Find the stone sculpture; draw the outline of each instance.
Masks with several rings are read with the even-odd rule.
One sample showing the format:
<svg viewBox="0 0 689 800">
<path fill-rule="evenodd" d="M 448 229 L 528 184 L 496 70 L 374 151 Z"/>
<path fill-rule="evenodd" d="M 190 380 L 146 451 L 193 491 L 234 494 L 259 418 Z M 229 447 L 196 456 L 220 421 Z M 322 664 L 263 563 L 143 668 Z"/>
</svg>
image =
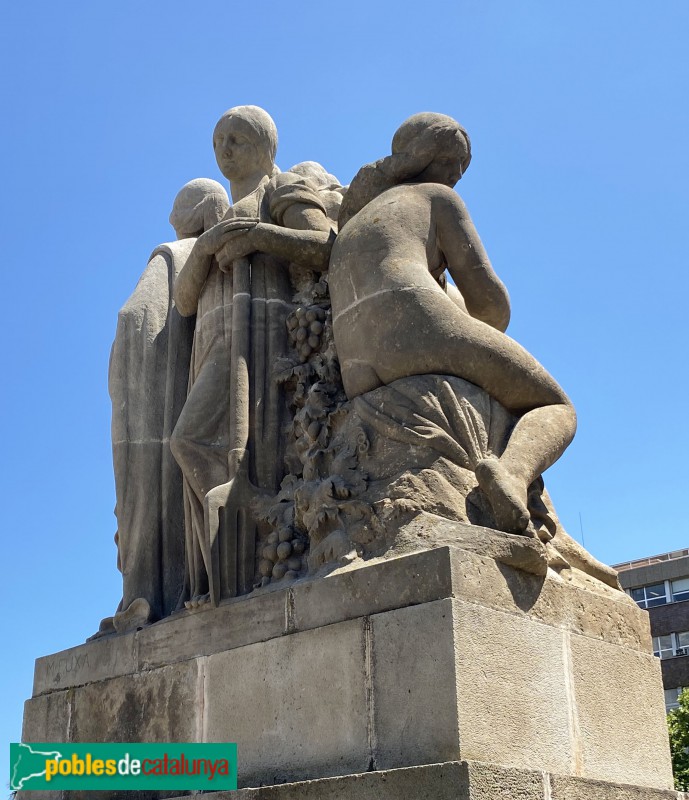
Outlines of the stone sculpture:
<svg viewBox="0 0 689 800">
<path fill-rule="evenodd" d="M 276 127 L 264 110 L 245 105 L 223 114 L 213 136 L 218 165 L 230 182 L 233 205 L 215 203 L 210 222 L 174 225 L 187 238 L 157 251 L 137 294 L 122 322 L 113 356 L 114 424 L 124 608 L 101 632 L 121 632 L 36 661 L 33 698 L 25 705 L 24 742 L 238 742 L 240 795 L 282 798 L 462 798 L 670 798 L 672 781 L 659 661 L 653 657 L 647 615 L 619 589 L 616 573 L 590 556 L 561 526 L 540 475 L 564 450 L 574 434 L 575 413 L 565 394 L 540 364 L 506 334 L 510 301 L 453 186 L 470 164 L 469 136 L 454 120 L 439 114 L 415 115 L 393 137 L 391 155 L 361 169 L 347 189 L 315 162 L 302 162 L 283 174 L 275 167 Z M 166 436 L 183 475 L 185 513 L 170 491 Z M 186 337 L 171 348 L 173 318 Z M 135 444 L 147 436 L 153 441 L 140 455 Z M 150 497 L 168 499 L 144 511 Z M 188 370 L 188 394 L 180 388 Z"/>
<path fill-rule="evenodd" d="M 110 360 L 109 389 L 112 402 L 112 435 L 116 496 L 118 564 L 123 576 L 123 598 L 114 620 L 104 620 L 104 631 L 114 625 L 119 631 L 172 614 L 177 606 L 182 589 L 184 554 L 183 542 L 184 520 L 181 498 L 182 475 L 169 449 L 170 436 L 186 398 L 194 323 L 180 316 L 172 298 L 174 282 L 200 234 L 216 225 L 230 206 L 225 189 L 215 181 L 197 178 L 184 186 L 176 196 L 170 218 L 178 240 L 156 247 L 134 291 L 120 312 Z"/>
<path fill-rule="evenodd" d="M 477 385 L 519 418 L 500 457 L 486 456 L 473 466 L 480 486 L 489 499 L 498 529 L 513 533 L 525 532 L 530 521 L 527 506 L 528 486 L 561 455 L 574 436 L 577 418 L 566 394 L 534 358 L 504 333 L 511 314 L 506 290 L 494 272 L 464 204 L 452 188 L 466 169 L 470 159 L 469 137 L 453 119 L 439 114 L 419 114 L 406 121 L 393 137 L 391 157 L 361 171 L 350 186 L 344 221 L 332 253 L 329 271 L 335 340 L 345 389 L 349 400 L 408 376 L 427 374 L 455 376 Z M 438 284 L 437 276 L 447 269 L 461 293 L 465 309 L 460 308 Z M 382 173 L 381 186 L 370 200 L 371 170 Z M 364 205 L 352 218 L 352 212 L 357 205 Z"/>
<path fill-rule="evenodd" d="M 268 113 L 252 105 L 226 111 L 217 124 L 212 139 L 218 167 L 229 181 L 233 205 L 214 206 L 215 215 L 187 241 L 174 284 L 175 308 L 195 325 L 188 365 L 188 393 L 179 411 L 189 334 L 177 353 L 176 400 L 163 431 L 183 475 L 183 489 L 160 511 L 131 496 L 132 512 L 175 522 L 161 539 L 174 555 L 177 595 L 142 591 L 131 575 L 148 573 L 158 551 L 138 552 L 121 539 L 120 552 L 126 554 L 124 611 L 141 596 L 147 604 L 134 605 L 129 615 L 138 625 L 184 606 L 193 609 L 268 585 L 335 568 L 359 558 L 388 557 L 410 546 L 423 521 L 427 546 L 432 546 L 439 517 L 474 527 L 471 537 L 486 528 L 535 539 L 543 551 L 540 560 L 557 570 L 580 571 L 616 588 L 616 574 L 590 556 L 561 529 L 540 474 L 560 456 L 575 434 L 576 414 L 566 394 L 534 358 L 504 333 L 510 317 L 509 294 L 493 270 L 467 210 L 453 189 L 472 159 L 469 136 L 457 122 L 442 114 L 415 114 L 393 136 L 391 155 L 361 168 L 347 190 L 317 162 L 302 162 L 283 174 L 276 166 L 277 131 Z M 177 498 L 184 500 L 183 526 Z"/>
</svg>

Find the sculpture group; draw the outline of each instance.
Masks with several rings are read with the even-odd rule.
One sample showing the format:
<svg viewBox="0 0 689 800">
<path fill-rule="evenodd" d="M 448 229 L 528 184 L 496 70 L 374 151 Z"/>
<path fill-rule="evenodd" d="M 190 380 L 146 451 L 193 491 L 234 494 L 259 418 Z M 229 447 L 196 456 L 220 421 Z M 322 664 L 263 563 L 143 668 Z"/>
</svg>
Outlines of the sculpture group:
<svg viewBox="0 0 689 800">
<path fill-rule="evenodd" d="M 304 162 L 283 173 L 275 166 L 278 135 L 270 115 L 255 106 L 241 106 L 222 114 L 212 138 L 219 170 L 229 180 L 231 203 L 222 185 L 207 179 L 193 180 L 178 193 L 170 219 L 178 239 L 155 249 L 134 293 L 120 313 L 110 369 L 118 530 L 118 563 L 123 575 L 123 598 L 116 615 L 102 623 L 100 634 L 134 628 L 168 615 L 328 570 L 357 559 L 395 554 L 407 522 L 422 513 L 538 541 L 554 569 L 579 569 L 612 586 L 615 574 L 588 555 L 561 529 L 540 475 L 558 459 L 573 438 L 577 421 L 571 401 L 547 371 L 505 332 L 510 314 L 508 293 L 494 271 L 463 202 L 453 188 L 469 166 L 472 150 L 467 132 L 449 116 L 424 112 L 411 117 L 394 133 L 391 155 L 363 167 L 346 188 L 316 162 Z"/>
</svg>

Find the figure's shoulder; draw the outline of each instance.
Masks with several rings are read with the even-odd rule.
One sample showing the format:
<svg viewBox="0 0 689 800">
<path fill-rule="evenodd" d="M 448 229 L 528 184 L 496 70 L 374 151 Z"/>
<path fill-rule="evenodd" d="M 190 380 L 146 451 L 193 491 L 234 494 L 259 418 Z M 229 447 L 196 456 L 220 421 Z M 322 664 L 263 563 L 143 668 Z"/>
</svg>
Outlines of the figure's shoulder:
<svg viewBox="0 0 689 800">
<path fill-rule="evenodd" d="M 344 190 L 335 177 L 326 172 L 324 168 L 315 162 L 304 162 L 293 167 L 288 171 L 274 176 L 267 185 L 266 194 L 269 205 L 271 218 L 279 224 L 283 224 L 284 215 L 289 208 L 296 204 L 319 209 L 332 221 L 336 221 Z"/>
<path fill-rule="evenodd" d="M 432 204 L 434 211 L 438 213 L 445 213 L 463 217 L 468 214 L 466 207 L 462 199 L 455 189 L 450 187 L 445 184 L 433 183 L 421 183 L 415 185 L 420 193 L 427 197 Z"/>
</svg>

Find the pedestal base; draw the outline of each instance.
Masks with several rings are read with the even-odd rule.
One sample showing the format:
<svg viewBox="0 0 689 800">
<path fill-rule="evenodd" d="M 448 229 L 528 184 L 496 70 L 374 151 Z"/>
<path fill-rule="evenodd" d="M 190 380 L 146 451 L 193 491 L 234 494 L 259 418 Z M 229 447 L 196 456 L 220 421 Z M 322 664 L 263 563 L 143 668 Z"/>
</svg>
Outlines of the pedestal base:
<svg viewBox="0 0 689 800">
<path fill-rule="evenodd" d="M 678 800 L 678 793 L 671 790 L 660 790 L 568 777 L 541 772 L 496 767 L 492 765 L 466 761 L 445 763 L 368 773 L 231 792 L 206 793 L 194 795 L 192 800 L 646 800 Z"/>
<path fill-rule="evenodd" d="M 23 738 L 27 742 L 132 741 L 237 741 L 240 787 L 293 783 L 238 796 L 249 798 L 487 798 L 608 799 L 674 797 L 659 662 L 651 654 L 647 616 L 627 596 L 602 585 L 580 588 L 552 572 L 532 574 L 467 549 L 445 546 L 384 561 L 361 564 L 329 576 L 234 600 L 216 608 L 175 616 L 137 632 L 95 641 L 37 661 L 33 698 L 26 703 Z M 469 536 L 509 542 L 513 555 L 522 538 L 458 524 L 466 548 Z M 334 776 L 334 782 L 294 783 Z"/>
</svg>

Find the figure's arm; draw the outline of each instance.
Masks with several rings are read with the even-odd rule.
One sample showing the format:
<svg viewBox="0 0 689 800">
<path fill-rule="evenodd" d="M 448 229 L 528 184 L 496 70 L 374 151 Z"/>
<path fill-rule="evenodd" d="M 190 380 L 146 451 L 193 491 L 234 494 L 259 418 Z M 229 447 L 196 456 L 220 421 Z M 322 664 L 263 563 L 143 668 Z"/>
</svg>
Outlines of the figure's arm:
<svg viewBox="0 0 689 800">
<path fill-rule="evenodd" d="M 185 264 L 175 280 L 173 291 L 174 300 L 178 311 L 181 315 L 186 317 L 194 315 L 197 311 L 199 297 L 208 275 L 212 260 L 213 254 L 207 252 L 199 236 L 193 247 Z"/>
<path fill-rule="evenodd" d="M 236 230 L 231 238 L 226 239 L 224 246 L 217 256 L 221 269 L 229 269 L 231 262 L 253 252 L 264 252 L 318 271 L 327 270 L 331 250 L 336 237 L 329 221 L 323 211 L 310 205 L 295 203 L 284 215 L 284 223 L 287 227 L 266 223 L 259 223 L 244 231 Z"/>
<path fill-rule="evenodd" d="M 238 233 L 245 234 L 247 230 L 256 225 L 257 220 L 249 218 L 242 218 L 237 220 L 232 219 L 221 221 L 199 236 L 194 245 L 184 266 L 177 277 L 173 289 L 173 296 L 179 313 L 183 316 L 193 316 L 196 312 L 200 295 L 209 273 L 213 257 L 219 254 L 225 243 Z"/>
<path fill-rule="evenodd" d="M 510 309 L 509 296 L 506 288 L 493 269 L 464 203 L 454 191 L 444 188 L 433 199 L 433 217 L 435 222 L 439 246 L 446 259 L 448 270 L 463 297 L 469 314 L 501 331 L 505 331 L 510 320 Z"/>
</svg>

